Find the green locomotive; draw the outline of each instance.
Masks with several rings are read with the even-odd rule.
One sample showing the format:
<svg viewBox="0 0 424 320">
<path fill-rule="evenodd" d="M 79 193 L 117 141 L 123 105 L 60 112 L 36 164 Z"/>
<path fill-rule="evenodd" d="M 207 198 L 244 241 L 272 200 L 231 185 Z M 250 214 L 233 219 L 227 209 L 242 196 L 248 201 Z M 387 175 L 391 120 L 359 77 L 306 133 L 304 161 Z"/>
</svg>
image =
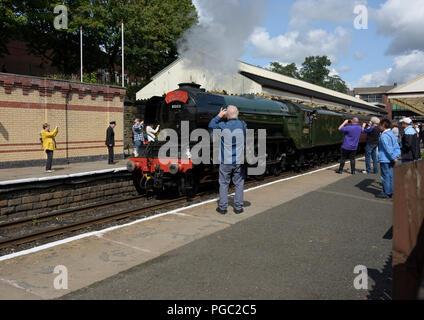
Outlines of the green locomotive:
<svg viewBox="0 0 424 320">
<path fill-rule="evenodd" d="M 281 171 L 291 168 L 300 168 L 304 166 L 328 162 L 338 158 L 343 140 L 343 134 L 337 129 L 346 118 L 357 117 L 364 121 L 368 121 L 370 117 L 347 114 L 320 109 L 315 109 L 305 105 L 288 101 L 277 101 L 260 98 L 253 95 L 233 96 L 207 93 L 195 84 L 181 84 L 179 89 L 170 93 L 165 97 L 155 97 L 149 100 L 146 106 L 145 123 L 159 123 L 161 127 L 175 130 L 181 135 L 181 121 L 189 121 L 190 132 L 200 128 L 207 129 L 211 119 L 217 115 L 220 109 L 232 105 L 238 107 L 240 113 L 239 118 L 245 121 L 249 129 L 266 129 L 267 136 L 266 156 L 267 172 L 278 175 Z M 184 161 L 180 153 L 177 159 L 171 159 L 167 162 L 160 159 L 158 151 L 164 143 L 158 142 L 149 145 L 140 158 L 131 158 L 128 168 L 134 173 L 134 183 L 141 194 L 147 191 L 162 191 L 170 187 L 178 187 L 183 194 L 190 193 L 204 177 L 216 171 L 216 166 L 194 165 L 189 161 Z"/>
</svg>

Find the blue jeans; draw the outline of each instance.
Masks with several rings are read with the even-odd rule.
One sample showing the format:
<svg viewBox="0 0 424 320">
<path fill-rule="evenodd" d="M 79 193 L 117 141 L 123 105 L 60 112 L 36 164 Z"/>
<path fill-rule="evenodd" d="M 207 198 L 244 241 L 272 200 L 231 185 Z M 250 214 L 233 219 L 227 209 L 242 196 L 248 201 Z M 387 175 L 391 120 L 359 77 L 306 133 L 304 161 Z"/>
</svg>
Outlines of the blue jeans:
<svg viewBox="0 0 424 320">
<path fill-rule="evenodd" d="M 140 147 L 142 146 L 143 142 L 144 141 L 138 140 L 134 142 L 135 146 L 136 155 L 139 156 Z"/>
<path fill-rule="evenodd" d="M 365 155 L 366 169 L 367 173 L 371 173 L 371 158 L 373 162 L 373 167 L 374 171 L 373 171 L 376 175 L 378 172 L 378 164 L 377 149 L 378 145 L 376 144 L 367 144 L 365 148 Z"/>
<path fill-rule="evenodd" d="M 381 171 L 381 176 L 383 188 L 383 193 L 389 196 L 393 195 L 393 190 L 394 180 L 393 182 L 394 176 L 394 163 L 380 163 Z"/>
<path fill-rule="evenodd" d="M 243 208 L 244 196 L 244 179 L 245 181 L 244 172 L 244 167 L 241 165 L 229 165 L 221 164 L 219 171 L 220 196 L 219 203 L 219 208 L 222 210 L 227 210 L 228 206 L 228 191 L 229 185 L 231 181 L 231 174 L 233 174 L 232 180 L 235 186 L 235 195 L 234 206 L 235 210 L 240 210 Z"/>
</svg>

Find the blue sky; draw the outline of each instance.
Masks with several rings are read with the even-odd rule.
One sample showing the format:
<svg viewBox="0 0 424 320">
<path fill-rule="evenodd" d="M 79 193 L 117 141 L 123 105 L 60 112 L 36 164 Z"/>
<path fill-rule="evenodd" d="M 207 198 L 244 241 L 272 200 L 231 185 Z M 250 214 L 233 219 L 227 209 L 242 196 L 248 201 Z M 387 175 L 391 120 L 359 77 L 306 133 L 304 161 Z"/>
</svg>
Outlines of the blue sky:
<svg viewBox="0 0 424 320">
<path fill-rule="evenodd" d="M 300 64 L 306 56 L 327 54 L 334 57 L 332 68 L 351 86 L 371 86 L 406 82 L 424 72 L 423 62 L 418 65 L 416 71 L 411 73 L 411 65 L 424 55 L 423 41 L 418 40 L 415 46 L 412 38 L 408 44 L 401 44 L 396 52 L 387 52 L 392 43 L 407 35 L 412 28 L 420 28 L 424 31 L 424 0 L 317 0 L 269 0 L 264 8 L 264 14 L 261 22 L 258 26 L 262 31 L 255 31 L 257 39 L 248 41 L 249 49 L 240 60 L 256 65 L 265 66 L 274 61 Z M 354 26 L 354 20 L 358 15 L 353 12 L 354 7 L 359 4 L 365 5 L 368 11 L 368 30 L 357 30 Z M 304 35 L 320 29 L 325 40 L 322 44 L 317 39 L 305 37 Z M 298 31 L 297 44 L 290 44 L 290 35 Z M 411 61 L 405 70 L 398 70 L 405 64 L 398 61 L 402 60 Z M 415 15 L 408 21 L 407 15 L 415 10 Z M 327 49 L 322 47 L 329 45 Z M 340 31 L 338 36 L 336 30 Z"/>
<path fill-rule="evenodd" d="M 200 16 L 200 24 L 186 35 L 190 49 L 182 55 L 191 60 L 196 60 L 204 67 L 217 69 L 221 72 L 234 72 L 234 61 L 240 60 L 267 68 L 270 62 L 277 61 L 283 64 L 295 63 L 300 66 L 307 56 L 327 55 L 333 63 L 331 67 L 333 73 L 341 76 L 351 88 L 358 87 L 389 85 L 395 83 L 402 84 L 424 74 L 424 0 L 197 0 L 193 0 Z M 367 29 L 356 29 L 353 21 L 358 20 L 359 13 L 353 13 L 359 9 L 361 13 L 367 12 Z M 358 21 L 363 23 L 364 19 Z"/>
</svg>

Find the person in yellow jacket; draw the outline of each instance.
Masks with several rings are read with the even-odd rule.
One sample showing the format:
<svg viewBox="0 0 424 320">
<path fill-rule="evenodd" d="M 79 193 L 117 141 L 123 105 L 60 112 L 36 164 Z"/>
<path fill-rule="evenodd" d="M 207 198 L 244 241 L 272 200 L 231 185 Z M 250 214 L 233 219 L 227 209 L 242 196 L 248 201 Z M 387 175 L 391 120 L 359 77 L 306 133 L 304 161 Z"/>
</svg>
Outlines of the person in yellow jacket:
<svg viewBox="0 0 424 320">
<path fill-rule="evenodd" d="M 40 133 L 43 145 L 44 153 L 45 151 L 47 155 L 46 172 L 50 173 L 55 171 L 51 169 L 52 165 L 53 157 L 53 153 L 56 148 L 56 143 L 54 138 L 55 138 L 58 133 L 58 127 L 56 126 L 55 130 L 52 132 L 50 132 L 50 125 L 46 123 L 44 124 L 43 125 L 43 131 Z"/>
</svg>

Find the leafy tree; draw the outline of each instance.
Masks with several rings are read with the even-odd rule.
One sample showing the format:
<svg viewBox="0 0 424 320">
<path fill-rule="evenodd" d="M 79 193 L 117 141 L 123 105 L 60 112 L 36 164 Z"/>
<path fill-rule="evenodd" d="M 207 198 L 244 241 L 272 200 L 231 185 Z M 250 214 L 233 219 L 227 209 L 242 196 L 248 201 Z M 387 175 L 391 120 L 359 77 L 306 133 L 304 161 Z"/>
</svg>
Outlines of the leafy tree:
<svg viewBox="0 0 424 320">
<path fill-rule="evenodd" d="M 56 16 L 53 11 L 56 4 L 46 0 L 6 0 L 13 3 L 13 18 L 18 17 L 25 22 L 19 29 L 19 34 L 15 34 L 15 38 L 19 38 L 26 42 L 30 51 L 35 54 L 50 62 L 65 74 L 78 73 L 80 60 L 79 52 L 79 28 L 83 25 L 84 49 L 84 72 L 90 73 L 98 69 L 107 69 L 112 75 L 116 67 L 121 65 L 121 19 L 125 20 L 125 45 L 126 67 L 130 74 L 135 74 L 142 78 L 149 78 L 153 74 L 160 70 L 177 58 L 176 41 L 180 35 L 196 21 L 195 9 L 190 0 L 65 0 L 60 2 L 68 8 L 68 30 L 58 30 L 54 29 L 53 22 Z"/>
<path fill-rule="evenodd" d="M 313 56 L 309 57 L 306 57 L 304 63 L 303 61 L 302 67 L 300 71 L 301 77 L 302 80 L 308 82 L 321 86 L 325 87 L 326 81 L 329 75 L 330 71 L 327 67 L 331 66 L 331 62 L 327 56 Z"/>
<path fill-rule="evenodd" d="M 348 89 L 349 90 L 344 80 L 341 79 L 340 76 L 334 75 L 336 76 L 328 76 L 328 78 L 325 84 L 326 87 L 332 90 L 337 91 L 343 93 L 348 93 Z"/>
<path fill-rule="evenodd" d="M 287 76 L 297 79 L 299 79 L 300 76 L 296 65 L 295 63 L 289 64 L 285 66 L 282 65 L 278 62 L 271 62 L 269 70 Z"/>
<path fill-rule="evenodd" d="M 14 10 L 13 2 L 15 1 L 9 0 L 0 0 L 0 57 L 4 55 L 9 53 L 7 49 L 7 42 L 13 38 L 17 34 L 18 30 L 25 22 L 23 18 L 15 15 Z"/>
<path fill-rule="evenodd" d="M 348 89 L 345 82 L 338 76 L 330 76 L 330 69 L 328 68 L 332 64 L 330 60 L 327 56 L 311 56 L 305 58 L 305 59 L 299 72 L 294 63 L 284 66 L 277 62 L 272 62 L 271 65 L 270 70 L 275 72 L 301 80 L 333 90 L 344 93 L 347 93 Z"/>
</svg>

